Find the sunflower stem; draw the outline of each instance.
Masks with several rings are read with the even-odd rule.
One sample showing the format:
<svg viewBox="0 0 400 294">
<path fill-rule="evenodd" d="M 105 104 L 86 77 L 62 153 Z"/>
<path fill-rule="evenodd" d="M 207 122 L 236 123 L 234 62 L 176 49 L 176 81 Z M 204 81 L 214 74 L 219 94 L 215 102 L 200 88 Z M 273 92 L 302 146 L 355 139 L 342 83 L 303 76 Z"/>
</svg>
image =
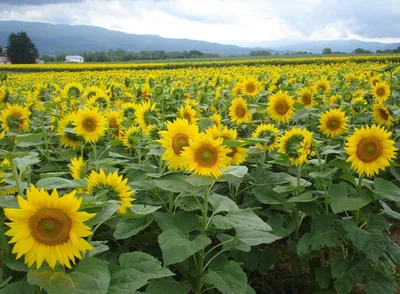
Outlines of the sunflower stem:
<svg viewBox="0 0 400 294">
<path fill-rule="evenodd" d="M 297 293 L 297 289 L 298 277 L 300 266 L 300 260 L 299 258 L 295 253 L 292 260 L 292 281 L 294 293 Z M 295 210 L 295 220 L 296 226 L 293 238 L 294 238 L 296 245 L 299 239 L 299 232 L 301 221 L 299 211 L 296 207 Z M 297 176 L 296 174 L 297 182 L 297 188 L 296 193 L 298 197 L 300 193 L 301 175 L 301 165 L 299 165 L 297 171 Z"/>
<path fill-rule="evenodd" d="M 18 172 L 17 167 L 14 161 L 15 160 L 11 160 L 11 165 L 13 176 L 15 180 L 18 193 L 21 197 L 24 195 L 23 192 L 22 184 L 20 176 Z"/>
<path fill-rule="evenodd" d="M 357 197 L 361 196 L 360 195 L 361 190 L 363 181 L 363 175 L 361 175 L 358 180 L 356 192 L 357 192 Z"/>
<path fill-rule="evenodd" d="M 202 212 L 202 218 L 201 233 L 206 236 L 207 224 L 208 201 L 209 191 L 209 187 L 207 184 L 204 188 L 204 194 Z M 198 272 L 196 287 L 196 293 L 200 294 L 201 293 L 201 289 L 203 285 L 201 282 L 201 280 L 204 268 L 205 255 L 205 251 L 203 248 L 199 253 L 199 260 L 197 268 Z"/>
<path fill-rule="evenodd" d="M 97 161 L 98 157 L 97 159 L 97 150 L 96 143 L 93 143 L 92 148 L 93 146 L 93 155 L 94 161 Z"/>
<path fill-rule="evenodd" d="M 44 140 L 45 152 L 45 156 L 48 160 L 49 156 L 49 148 L 48 139 L 45 127 L 45 119 L 43 114 L 42 119 L 42 125 Z"/>
<path fill-rule="evenodd" d="M 321 177 L 322 181 L 323 180 L 322 184 L 324 192 L 325 211 L 326 214 L 329 214 L 329 201 L 327 191 L 326 182 L 325 184 L 325 179 Z M 315 149 L 317 157 L 320 169 L 321 175 L 323 172 L 322 163 L 320 155 L 317 149 L 316 151 Z"/>
<path fill-rule="evenodd" d="M 175 193 L 171 192 L 169 198 L 169 206 L 168 210 L 170 214 L 172 214 L 174 206 L 174 194 Z"/>
</svg>

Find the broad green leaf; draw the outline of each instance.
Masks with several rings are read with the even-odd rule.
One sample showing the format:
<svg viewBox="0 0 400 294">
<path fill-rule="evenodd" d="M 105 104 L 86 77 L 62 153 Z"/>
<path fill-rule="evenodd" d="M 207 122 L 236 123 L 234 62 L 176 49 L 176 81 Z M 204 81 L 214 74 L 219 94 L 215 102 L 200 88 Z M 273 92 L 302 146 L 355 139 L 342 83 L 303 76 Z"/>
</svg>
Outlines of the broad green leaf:
<svg viewBox="0 0 400 294">
<path fill-rule="evenodd" d="M 238 250 L 246 252 L 250 252 L 251 248 L 252 247 L 248 245 L 241 241 L 236 237 L 231 236 L 223 233 L 219 234 L 218 233 L 217 237 L 222 244 L 223 242 L 222 248 L 224 251 L 233 250 Z"/>
<path fill-rule="evenodd" d="M 242 294 L 246 292 L 247 286 L 247 278 L 246 274 L 238 263 L 234 261 L 230 261 L 222 268 L 217 270 L 209 269 L 202 279 L 204 283 L 212 285 L 218 289 L 218 291 L 224 294 Z"/>
<path fill-rule="evenodd" d="M 262 274 L 264 274 L 268 272 L 268 270 L 280 260 L 280 252 L 275 249 L 271 247 L 265 247 L 262 252 L 260 258 L 258 268 L 258 272 Z"/>
<path fill-rule="evenodd" d="M 366 282 L 366 287 L 365 289 L 367 294 L 382 294 L 397 293 L 397 289 L 396 282 L 391 278 L 381 273 L 377 272 L 376 272 L 373 277 Z"/>
<path fill-rule="evenodd" d="M 157 206 L 141 204 L 136 204 L 134 202 L 132 206 L 129 210 L 128 208 L 128 212 L 125 217 L 140 218 L 153 213 L 161 208 L 163 206 Z"/>
<path fill-rule="evenodd" d="M 98 209 L 89 211 L 97 214 L 92 218 L 85 223 L 89 226 L 93 226 L 104 222 L 110 218 L 111 216 L 115 214 L 120 205 L 119 202 L 112 202 Z"/>
<path fill-rule="evenodd" d="M 74 270 L 74 271 L 68 274 L 58 269 L 56 270 L 52 270 L 46 266 L 41 267 L 39 270 L 32 268 L 28 273 L 28 283 L 38 285 L 46 290 L 50 294 L 96 294 L 107 293 L 110 281 L 110 272 L 105 262 L 95 258 L 90 257 L 82 260 Z"/>
<path fill-rule="evenodd" d="M 238 209 L 238 207 L 235 202 L 234 202 L 227 196 L 222 195 L 214 193 L 211 193 L 208 198 L 208 202 L 210 203 L 213 208 L 214 215 L 215 214 L 217 214 L 221 212 L 228 212 L 232 209 Z"/>
<path fill-rule="evenodd" d="M 345 182 L 341 182 L 340 184 L 335 184 L 331 185 L 328 191 L 328 195 L 330 203 L 332 209 L 335 214 L 345 211 L 357 210 L 367 205 L 373 200 L 373 196 L 371 192 L 367 189 L 363 187 L 361 191 L 359 196 L 357 196 L 354 188 Z"/>
<path fill-rule="evenodd" d="M 47 177 L 49 178 L 44 178 L 39 180 L 36 184 L 37 189 L 43 188 L 46 190 L 60 189 L 67 188 L 75 188 L 76 186 L 74 182 L 70 180 L 58 177 Z"/>
<path fill-rule="evenodd" d="M 375 178 L 374 183 L 375 190 L 373 190 L 374 193 L 386 199 L 393 201 L 400 201 L 400 188 L 394 184 L 388 181 L 384 180 L 380 178 Z"/>
<path fill-rule="evenodd" d="M 163 268 L 160 261 L 148 254 L 143 252 L 130 252 L 122 254 L 119 259 L 120 261 L 120 265 L 114 265 L 110 266 L 111 272 L 111 280 L 109 289 L 109 293 L 121 294 L 125 293 L 130 294 L 144 286 L 152 279 L 157 279 L 167 277 L 174 275 L 168 268 Z"/>
<path fill-rule="evenodd" d="M 181 174 L 169 174 L 164 176 L 163 176 L 153 181 L 156 186 L 161 189 L 167 191 L 178 193 L 190 191 L 192 188 L 190 184 L 184 180 L 187 178 Z"/>
<path fill-rule="evenodd" d="M 311 246 L 310 241 L 311 237 L 311 233 L 307 232 L 303 234 L 297 243 L 297 245 L 296 250 L 298 255 L 302 256 L 307 254 L 311 252 Z"/>
<path fill-rule="evenodd" d="M 159 279 L 150 281 L 146 289 L 146 293 L 151 294 L 185 294 L 189 293 L 192 287 L 191 286 L 187 281 L 182 282 L 178 282 L 169 276 L 168 278 Z"/>
<path fill-rule="evenodd" d="M 271 186 L 263 185 L 261 186 L 256 186 L 252 191 L 253 194 L 261 203 L 266 204 L 280 204 L 285 203 L 285 199 L 287 198 L 288 194 L 282 193 L 277 193 L 277 192 L 273 190 Z"/>
<path fill-rule="evenodd" d="M 339 242 L 339 234 L 335 229 L 333 225 L 333 217 L 330 215 L 317 215 L 312 217 L 312 224 L 310 240 L 311 248 L 312 250 L 316 250 L 320 249 L 324 247 L 335 247 Z"/>
<path fill-rule="evenodd" d="M 164 212 L 157 212 L 152 215 L 156 221 L 159 227 L 164 231 L 171 229 L 178 228 L 182 231 L 188 234 L 193 229 L 199 224 L 200 220 L 198 216 L 192 213 L 182 212 L 178 212 L 172 215 L 168 213 Z"/>
<path fill-rule="evenodd" d="M 309 202 L 313 201 L 319 197 L 314 197 L 311 191 L 307 191 L 307 192 L 301 194 L 301 195 L 294 197 L 289 197 L 287 200 L 287 202 L 294 202 L 292 203 L 301 202 Z"/>
<path fill-rule="evenodd" d="M 262 244 L 267 244 L 275 242 L 275 241 L 280 239 L 283 237 L 277 236 L 269 232 L 250 229 L 245 227 L 237 227 L 236 229 L 235 227 L 236 233 L 236 238 L 243 242 L 243 243 L 247 244 L 251 246 L 256 246 Z"/>
<path fill-rule="evenodd" d="M 14 283 L 6 285 L 6 286 L 0 289 L 0 294 L 33 294 L 35 293 L 35 289 L 34 286 L 33 286 L 28 283 L 24 281 L 19 281 Z"/>
<path fill-rule="evenodd" d="M 392 218 L 399 219 L 400 219 L 400 213 L 397 212 L 392 210 L 384 201 L 379 201 L 383 208 L 383 213 L 388 216 Z"/>
<path fill-rule="evenodd" d="M 147 216 L 143 218 L 132 219 L 126 218 L 122 218 L 118 223 L 114 232 L 114 238 L 119 239 L 125 239 L 135 235 L 149 226 L 153 221 L 153 217 L 148 215 L 149 216 Z"/>
<path fill-rule="evenodd" d="M 203 249 L 208 245 L 211 244 L 211 240 L 207 236 L 203 235 L 199 235 L 191 240 L 188 234 L 186 234 L 178 228 L 169 229 L 160 234 L 158 238 L 160 247 L 163 255 L 164 264 L 167 265 L 178 263 L 183 261 L 195 253 Z"/>
<path fill-rule="evenodd" d="M 17 203 L 17 198 L 14 196 L 0 196 L 0 207 L 7 208 L 19 208 L 18 201 Z"/>
<path fill-rule="evenodd" d="M 320 288 L 323 289 L 328 289 L 332 278 L 331 276 L 331 272 L 330 268 L 326 267 L 317 267 L 315 271 L 315 278 L 318 283 Z"/>
<path fill-rule="evenodd" d="M 226 216 L 217 215 L 213 217 L 212 221 L 215 226 L 220 229 L 244 228 L 251 230 L 268 231 L 272 231 L 272 228 L 259 217 L 255 214 L 251 208 L 246 209 L 231 209 Z"/>
<path fill-rule="evenodd" d="M 231 166 L 227 169 L 222 171 L 223 175 L 221 179 L 221 181 L 235 182 L 241 179 L 247 174 L 248 170 L 249 169 L 245 166 Z"/>
<path fill-rule="evenodd" d="M 40 162 L 40 158 L 38 157 L 38 153 L 32 152 L 28 155 L 23 157 L 14 158 L 13 160 L 19 170 L 25 170 L 28 166 L 33 165 Z"/>
<path fill-rule="evenodd" d="M 342 253 L 337 253 L 333 255 L 331 263 L 331 272 L 334 279 L 334 283 L 336 291 L 340 294 L 348 294 L 354 287 L 358 283 L 362 281 L 368 265 L 366 259 L 362 257 L 355 257 L 349 264 L 343 257 Z"/>
<path fill-rule="evenodd" d="M 195 175 L 191 175 L 185 179 L 190 184 L 195 187 L 204 186 L 213 184 L 216 180 L 212 177 L 201 176 Z"/>
</svg>

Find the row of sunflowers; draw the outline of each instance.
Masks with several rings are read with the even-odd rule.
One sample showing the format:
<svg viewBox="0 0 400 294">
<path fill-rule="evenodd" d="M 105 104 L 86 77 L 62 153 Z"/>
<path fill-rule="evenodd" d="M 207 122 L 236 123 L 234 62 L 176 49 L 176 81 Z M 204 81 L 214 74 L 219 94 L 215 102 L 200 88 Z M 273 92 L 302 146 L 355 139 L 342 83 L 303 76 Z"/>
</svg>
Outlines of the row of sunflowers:
<svg viewBox="0 0 400 294">
<path fill-rule="evenodd" d="M 371 60 L 338 62 L 312 59 L 312 63 L 278 65 L 258 63 L 224 66 L 134 70 L 116 69 L 105 71 L 46 71 L 38 73 L 11 73 L 0 75 L 0 204 L 2 208 L 0 293 L 199 293 L 349 293 L 356 290 L 371 293 L 397 293 L 399 279 L 397 269 L 400 265 L 399 236 L 394 233 L 398 229 L 400 194 L 398 154 L 400 131 L 399 125 L 400 69 L 389 57 Z"/>
</svg>

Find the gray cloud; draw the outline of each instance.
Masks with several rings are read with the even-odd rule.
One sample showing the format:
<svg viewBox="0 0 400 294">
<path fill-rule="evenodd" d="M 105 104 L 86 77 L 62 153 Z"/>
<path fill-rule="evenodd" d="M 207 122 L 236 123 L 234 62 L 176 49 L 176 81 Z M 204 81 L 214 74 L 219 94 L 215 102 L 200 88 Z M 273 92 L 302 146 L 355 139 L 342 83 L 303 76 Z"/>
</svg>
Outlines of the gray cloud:
<svg viewBox="0 0 400 294">
<path fill-rule="evenodd" d="M 22 5 L 29 5 L 36 6 L 52 4 L 74 3 L 76 3 L 83 2 L 80 0 L 0 0 L 0 4 L 6 4 L 15 6 Z"/>
</svg>

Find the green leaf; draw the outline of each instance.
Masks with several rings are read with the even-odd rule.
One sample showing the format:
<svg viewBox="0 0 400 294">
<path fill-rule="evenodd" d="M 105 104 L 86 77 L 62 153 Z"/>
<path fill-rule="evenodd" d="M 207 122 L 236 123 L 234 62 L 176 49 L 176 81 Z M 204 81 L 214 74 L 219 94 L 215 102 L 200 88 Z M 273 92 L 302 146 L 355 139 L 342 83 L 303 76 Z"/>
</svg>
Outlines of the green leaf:
<svg viewBox="0 0 400 294">
<path fill-rule="evenodd" d="M 168 268 L 163 268 L 160 261 L 147 253 L 141 252 L 131 252 L 122 254 L 119 259 L 121 265 L 111 265 L 111 280 L 109 289 L 109 293 L 116 293 L 120 294 L 124 293 L 129 294 L 139 289 L 148 283 L 152 279 L 157 279 L 167 277 L 174 275 Z"/>
<path fill-rule="evenodd" d="M 59 269 L 53 270 L 46 266 L 41 267 L 39 270 L 35 269 L 30 270 L 27 277 L 30 284 L 38 285 L 46 290 L 50 294 L 96 294 L 107 293 L 110 281 L 110 272 L 105 262 L 95 258 L 89 257 L 81 261 L 72 273 L 67 274 Z"/>
<path fill-rule="evenodd" d="M 44 178 L 39 180 L 36 184 L 37 189 L 43 188 L 46 190 L 60 189 L 67 188 L 75 188 L 76 186 L 74 182 L 70 180 L 58 177 L 47 177 L 49 178 Z"/>
<path fill-rule="evenodd" d="M 251 208 L 246 209 L 231 209 L 226 216 L 217 215 L 213 217 L 212 221 L 215 226 L 220 229 L 243 228 L 252 230 L 267 231 L 272 231 L 272 228 L 259 217 L 255 214 Z"/>
<path fill-rule="evenodd" d="M 297 248 L 296 246 L 297 254 L 301 256 L 302 256 L 307 254 L 311 252 L 311 246 L 310 241 L 311 237 L 311 233 L 307 232 L 303 234 L 297 243 Z"/>
<path fill-rule="evenodd" d="M 236 233 L 236 238 L 243 242 L 243 243 L 247 244 L 251 246 L 256 246 L 262 244 L 269 244 L 274 242 L 277 240 L 281 239 L 283 237 L 277 236 L 269 232 L 264 231 L 254 230 L 244 227 L 238 227 L 235 229 Z"/>
<path fill-rule="evenodd" d="M 190 184 L 195 187 L 203 186 L 212 184 L 216 181 L 215 178 L 211 177 L 201 176 L 195 175 L 191 175 L 185 179 Z"/>
<path fill-rule="evenodd" d="M 189 183 L 185 181 L 186 177 L 181 174 L 170 174 L 163 176 L 160 178 L 153 181 L 156 186 L 161 189 L 167 191 L 178 193 L 191 191 L 192 187 Z"/>
<path fill-rule="evenodd" d="M 128 214 L 127 212 L 126 217 L 140 218 L 153 213 L 161 208 L 163 206 L 155 206 L 143 204 L 133 204 L 131 208 L 129 209 L 128 210 Z"/>
<path fill-rule="evenodd" d="M 27 156 L 15 158 L 13 160 L 19 170 L 25 170 L 28 166 L 33 165 L 40 162 L 40 158 L 38 157 L 38 153 L 34 152 L 32 152 Z"/>
<path fill-rule="evenodd" d="M 141 218 L 136 219 L 122 218 L 118 223 L 114 232 L 114 238 L 119 239 L 125 239 L 135 235 L 146 228 L 152 223 L 154 219 L 153 217 L 148 215 L 147 217 Z"/>
<path fill-rule="evenodd" d="M 222 171 L 223 175 L 222 180 L 225 178 L 229 179 L 231 177 L 238 179 L 240 179 L 244 177 L 247 173 L 248 172 L 248 168 L 245 166 L 231 166 L 227 169 Z"/>
<path fill-rule="evenodd" d="M 183 261 L 195 253 L 203 249 L 208 245 L 211 244 L 211 240 L 207 236 L 203 235 L 199 235 L 191 240 L 189 239 L 189 235 L 177 228 L 172 228 L 174 229 L 169 229 L 160 234 L 158 238 L 159 243 L 163 256 L 164 264 L 167 265 L 178 263 Z"/>
<path fill-rule="evenodd" d="M 399 219 L 400 219 L 400 213 L 397 212 L 392 210 L 384 201 L 379 201 L 383 208 L 383 213 L 388 216 L 392 218 Z"/>
<path fill-rule="evenodd" d="M 332 278 L 331 276 L 331 272 L 330 268 L 326 267 L 317 267 L 315 271 L 315 278 L 318 283 L 320 288 L 323 289 L 328 289 Z"/>
<path fill-rule="evenodd" d="M 363 187 L 359 196 L 357 196 L 354 188 L 345 182 L 341 182 L 340 184 L 332 184 L 328 191 L 328 195 L 330 203 L 332 209 L 335 214 L 345 211 L 358 210 L 363 207 L 367 205 L 373 200 L 373 196 L 371 192 L 367 189 Z"/>
<path fill-rule="evenodd" d="M 337 253 L 333 255 L 331 263 L 331 270 L 332 276 L 335 280 L 334 283 L 336 291 L 340 294 L 348 294 L 354 287 L 358 283 L 362 281 L 368 265 L 366 258 L 361 256 L 355 258 L 349 263 L 346 261 L 341 253 Z"/>
<path fill-rule="evenodd" d="M 14 196 L 1 196 L 0 199 L 0 207 L 7 208 L 19 208 L 18 201 L 17 203 L 17 198 Z"/>
<path fill-rule="evenodd" d="M 182 231 L 188 234 L 193 229 L 198 225 L 200 220 L 198 216 L 192 213 L 182 212 L 178 212 L 172 215 L 168 213 L 164 212 L 157 212 L 152 215 L 156 221 L 159 227 L 164 231 L 171 229 L 178 228 Z"/>
<path fill-rule="evenodd" d="M 259 262 L 258 271 L 259 273 L 264 274 L 268 272 L 268 270 L 280 260 L 280 254 L 276 249 L 269 247 L 265 247 L 262 252 L 260 258 Z"/>
<path fill-rule="evenodd" d="M 234 261 L 229 261 L 224 267 L 217 270 L 208 269 L 207 273 L 203 276 L 203 282 L 212 285 L 218 289 L 221 293 L 226 294 L 242 294 L 246 292 L 247 286 L 247 278 L 246 274 L 238 263 Z"/>
<path fill-rule="evenodd" d="M 285 203 L 285 200 L 288 194 L 280 193 L 275 192 L 272 188 L 271 186 L 263 185 L 261 186 L 256 186 L 252 191 L 253 195 L 262 203 L 267 204 L 280 204 Z"/>
<path fill-rule="evenodd" d="M 217 235 L 218 240 L 222 243 L 223 241 L 224 243 L 222 246 L 223 251 L 234 250 L 238 250 L 246 252 L 250 252 L 251 248 L 252 247 L 247 244 L 246 244 L 238 239 L 237 237 L 233 237 L 229 235 L 222 233 Z"/>
<path fill-rule="evenodd" d="M 89 226 L 93 226 L 104 222 L 110 218 L 116 212 L 120 205 L 119 202 L 112 202 L 98 209 L 96 209 L 96 215 L 85 223 Z"/>
<path fill-rule="evenodd" d="M 217 214 L 221 212 L 228 212 L 232 209 L 238 209 L 238 207 L 235 202 L 230 199 L 229 197 L 222 195 L 214 193 L 211 193 L 208 198 L 208 202 L 210 203 L 213 208 L 214 215 L 215 214 Z"/>
<path fill-rule="evenodd" d="M 300 195 L 295 197 L 291 197 L 287 199 L 287 202 L 291 203 L 302 202 L 311 202 L 318 198 L 319 197 L 314 197 L 311 191 L 306 191 L 308 192 L 303 193 Z"/>
<path fill-rule="evenodd" d="M 168 278 L 153 280 L 149 283 L 146 289 L 146 293 L 151 294 L 185 294 L 189 293 L 191 289 L 191 285 L 186 281 L 182 282 L 178 282 L 169 276 Z"/>
<path fill-rule="evenodd" d="M 397 289 L 396 282 L 392 279 L 381 273 L 377 272 L 376 272 L 373 277 L 373 278 L 368 280 L 366 283 L 366 287 L 365 289 L 367 294 L 384 294 L 397 293 Z"/>
<path fill-rule="evenodd" d="M 375 189 L 373 192 L 381 197 L 392 201 L 396 201 L 396 202 L 400 201 L 400 188 L 398 187 L 394 184 L 388 181 L 384 180 L 380 178 L 376 178 L 374 181 L 374 185 Z"/>
<path fill-rule="evenodd" d="M 35 289 L 34 286 L 33 286 L 28 283 L 24 281 L 19 281 L 14 283 L 6 285 L 6 286 L 0 289 L 0 294 L 33 294 L 35 293 Z"/>
<path fill-rule="evenodd" d="M 316 215 L 312 217 L 312 225 L 310 241 L 311 247 L 312 250 L 316 250 L 320 249 L 324 247 L 335 247 L 339 242 L 339 235 L 333 226 L 333 216 L 329 215 Z"/>
</svg>

